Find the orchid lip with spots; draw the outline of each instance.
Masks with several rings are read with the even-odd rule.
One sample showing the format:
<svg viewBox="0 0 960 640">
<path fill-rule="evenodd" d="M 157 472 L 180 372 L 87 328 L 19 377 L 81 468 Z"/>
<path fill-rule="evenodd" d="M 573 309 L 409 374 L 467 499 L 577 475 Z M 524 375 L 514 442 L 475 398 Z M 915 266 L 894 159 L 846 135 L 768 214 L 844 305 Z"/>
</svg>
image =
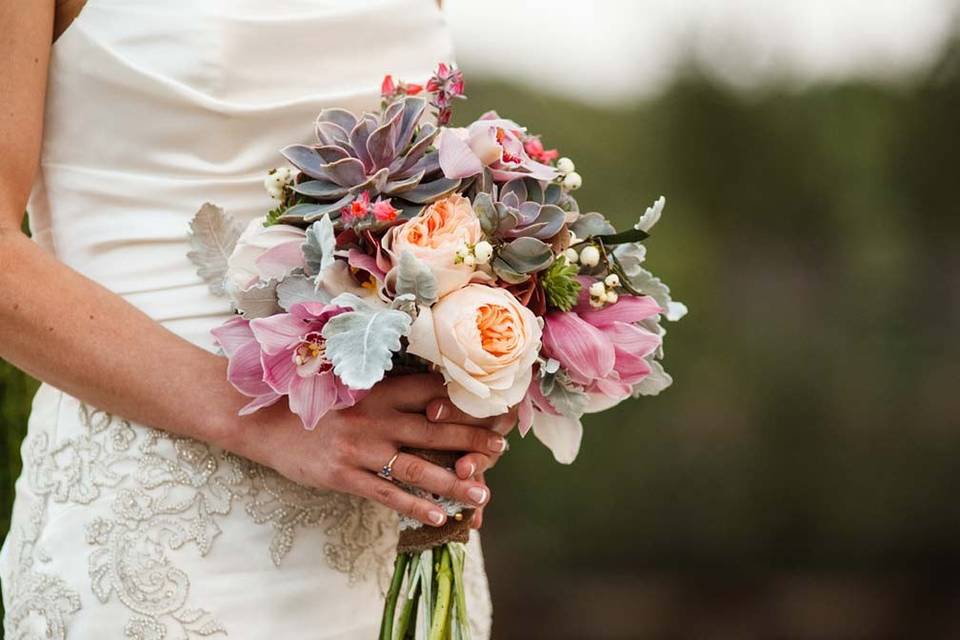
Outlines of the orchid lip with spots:
<svg viewBox="0 0 960 640">
<path fill-rule="evenodd" d="M 437 372 L 444 377 L 451 402 L 478 419 L 516 411 L 520 436 L 532 433 L 563 463 L 572 463 L 581 445 L 584 416 L 636 398 L 658 394 L 673 382 L 663 367 L 665 323 L 679 320 L 688 310 L 646 266 L 647 245 L 663 215 L 666 199 L 652 192 L 629 204 L 637 223 L 619 232 L 604 215 L 581 207 L 574 192 L 589 181 L 590 166 L 579 166 L 546 136 L 492 110 L 464 126 L 450 126 L 455 104 L 466 97 L 463 73 L 451 64 L 439 64 L 431 77 L 401 78 L 386 73 L 380 87 L 380 107 L 360 114 L 337 108 L 323 109 L 314 123 L 315 139 L 294 141 L 277 153 L 288 164 L 265 170 L 264 215 L 244 225 L 213 204 L 203 205 L 191 226 L 193 250 L 188 254 L 213 292 L 226 296 L 236 315 L 212 333 L 228 362 L 228 380 L 250 399 L 242 414 L 284 401 L 307 429 L 317 428 L 328 413 L 353 406 L 386 377 L 413 370 Z"/>
</svg>

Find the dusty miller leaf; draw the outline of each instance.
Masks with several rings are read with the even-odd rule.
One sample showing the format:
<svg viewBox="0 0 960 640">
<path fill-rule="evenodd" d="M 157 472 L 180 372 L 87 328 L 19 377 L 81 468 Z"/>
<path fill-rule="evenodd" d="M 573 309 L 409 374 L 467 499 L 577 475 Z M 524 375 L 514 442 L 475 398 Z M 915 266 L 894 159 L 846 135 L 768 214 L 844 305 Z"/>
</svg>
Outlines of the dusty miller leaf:
<svg viewBox="0 0 960 640">
<path fill-rule="evenodd" d="M 315 275 L 320 273 L 334 261 L 335 236 L 332 222 L 328 216 L 324 216 L 308 227 L 302 249 L 308 273 Z"/>
<path fill-rule="evenodd" d="M 651 373 L 632 388 L 634 397 L 643 396 L 652 396 L 657 395 L 672 384 L 672 378 L 664 369 L 660 362 L 650 358 L 647 362 L 651 368 Z"/>
<path fill-rule="evenodd" d="M 588 403 L 588 397 L 586 393 L 574 385 L 564 371 L 558 370 L 554 373 L 545 373 L 540 381 L 541 392 L 555 409 L 564 416 L 573 419 L 579 419 L 585 411 Z"/>
<path fill-rule="evenodd" d="M 224 213 L 223 209 L 210 203 L 204 203 L 190 222 L 190 239 L 191 249 L 186 256 L 197 266 L 197 273 L 208 285 L 211 292 L 221 296 L 225 295 L 224 281 L 227 271 L 227 262 L 243 230 L 242 226 L 231 216 Z"/>
<path fill-rule="evenodd" d="M 332 317 L 325 325 L 322 333 L 326 341 L 326 356 L 334 364 L 334 373 L 348 386 L 355 389 L 369 389 L 379 382 L 392 367 L 393 353 L 401 349 L 401 338 L 408 333 L 412 320 L 408 314 L 399 310 L 372 306 L 354 294 L 344 293 L 333 299 L 332 304 L 354 310 Z"/>
<path fill-rule="evenodd" d="M 313 278 L 298 274 L 285 277 L 277 286 L 277 295 L 279 306 L 283 309 L 288 311 L 294 304 L 305 302 L 320 302 L 329 303 L 332 298 L 322 287 L 318 287 Z"/>
<path fill-rule="evenodd" d="M 412 294 L 418 304 L 430 306 L 438 299 L 438 286 L 436 278 L 428 266 L 417 258 L 409 251 L 405 251 L 401 254 L 397 271 L 396 292 L 401 295 Z"/>
<path fill-rule="evenodd" d="M 236 289 L 231 291 L 231 297 L 237 310 L 247 319 L 262 318 L 278 313 L 282 310 L 277 301 L 277 294 L 278 280 L 270 280 L 266 282 L 260 282 L 246 289 Z"/>
</svg>

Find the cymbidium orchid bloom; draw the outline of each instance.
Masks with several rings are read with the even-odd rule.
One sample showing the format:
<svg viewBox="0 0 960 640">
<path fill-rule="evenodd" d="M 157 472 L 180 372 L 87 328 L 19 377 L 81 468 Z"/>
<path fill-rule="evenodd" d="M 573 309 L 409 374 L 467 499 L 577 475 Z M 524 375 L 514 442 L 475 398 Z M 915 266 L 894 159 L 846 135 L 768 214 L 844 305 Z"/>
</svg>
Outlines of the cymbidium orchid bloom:
<svg viewBox="0 0 960 640">
<path fill-rule="evenodd" d="M 513 121 L 501 118 L 494 112 L 489 112 L 465 128 L 443 128 L 439 137 L 438 147 L 440 167 L 447 178 L 454 179 L 471 177 L 482 172 L 486 166 L 490 169 L 495 181 L 505 181 L 520 177 L 528 177 L 540 180 L 552 181 L 559 176 L 557 169 L 532 159 L 524 147 L 524 129 Z"/>
<path fill-rule="evenodd" d="M 635 386 L 643 381 L 652 371 L 650 360 L 661 345 L 661 336 L 641 326 L 642 321 L 655 317 L 663 311 L 653 299 L 646 296 L 621 296 L 616 303 L 597 309 L 590 307 L 588 285 L 583 287 L 579 304 L 570 312 L 554 312 L 546 315 L 543 333 L 543 356 L 557 361 L 572 384 L 587 394 L 586 413 L 602 411 L 615 405 L 632 395 Z M 561 414 L 540 391 L 539 382 L 535 377 L 519 410 L 520 433 L 525 434 L 531 427 L 538 438 L 551 449 L 558 461 L 568 463 L 575 458 L 582 434 L 582 426 L 579 419 Z"/>
<path fill-rule="evenodd" d="M 574 383 L 583 388 L 590 395 L 601 395 L 608 399 L 611 406 L 631 395 L 633 386 L 643 380 L 652 370 L 646 359 L 660 347 L 662 337 L 638 324 L 662 313 L 663 309 L 649 296 L 620 295 L 616 303 L 599 308 L 592 307 L 588 302 L 589 286 L 581 294 L 581 300 L 577 307 L 566 313 L 554 312 L 546 316 L 543 342 L 545 355 L 558 361 Z"/>
<path fill-rule="evenodd" d="M 228 379 L 242 393 L 255 398 L 240 413 L 248 413 L 273 403 L 282 396 L 288 396 L 290 410 L 299 416 L 305 428 L 313 429 L 328 411 L 353 406 L 365 392 L 350 389 L 334 374 L 332 364 L 325 356 L 325 341 L 321 332 L 329 319 L 348 310 L 318 302 L 304 302 L 292 306 L 289 312 L 252 320 L 235 319 L 212 331 L 229 359 Z"/>
</svg>

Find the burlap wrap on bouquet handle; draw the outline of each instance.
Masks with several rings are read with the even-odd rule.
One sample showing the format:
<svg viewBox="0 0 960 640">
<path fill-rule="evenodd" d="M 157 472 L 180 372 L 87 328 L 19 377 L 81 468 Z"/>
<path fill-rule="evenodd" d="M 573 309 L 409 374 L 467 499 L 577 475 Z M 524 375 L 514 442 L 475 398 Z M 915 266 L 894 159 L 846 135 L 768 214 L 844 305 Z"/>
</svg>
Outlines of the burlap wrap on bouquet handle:
<svg viewBox="0 0 960 640">
<path fill-rule="evenodd" d="M 398 553 L 418 552 L 437 547 L 450 542 L 468 542 L 470 525 L 474 511 L 472 508 L 465 508 L 462 512 L 462 519 L 458 521 L 454 517 L 449 517 L 444 525 L 440 527 L 425 525 L 415 529 L 408 529 L 400 532 L 397 549 Z M 402 451 L 419 457 L 429 462 L 445 468 L 453 469 L 457 460 L 465 454 L 458 452 L 438 451 L 403 447 Z"/>
</svg>

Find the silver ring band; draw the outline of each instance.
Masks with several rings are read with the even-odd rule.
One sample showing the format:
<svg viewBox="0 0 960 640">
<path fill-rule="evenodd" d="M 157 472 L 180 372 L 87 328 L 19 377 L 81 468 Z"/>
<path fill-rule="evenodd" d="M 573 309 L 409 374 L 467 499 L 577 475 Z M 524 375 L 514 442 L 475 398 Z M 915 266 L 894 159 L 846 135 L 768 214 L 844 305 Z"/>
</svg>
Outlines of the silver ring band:
<svg viewBox="0 0 960 640">
<path fill-rule="evenodd" d="M 392 481 L 393 479 L 392 475 L 393 473 L 392 467 L 400 455 L 399 451 L 393 455 L 386 465 L 383 466 L 380 471 L 377 475 L 383 479 Z"/>
</svg>

